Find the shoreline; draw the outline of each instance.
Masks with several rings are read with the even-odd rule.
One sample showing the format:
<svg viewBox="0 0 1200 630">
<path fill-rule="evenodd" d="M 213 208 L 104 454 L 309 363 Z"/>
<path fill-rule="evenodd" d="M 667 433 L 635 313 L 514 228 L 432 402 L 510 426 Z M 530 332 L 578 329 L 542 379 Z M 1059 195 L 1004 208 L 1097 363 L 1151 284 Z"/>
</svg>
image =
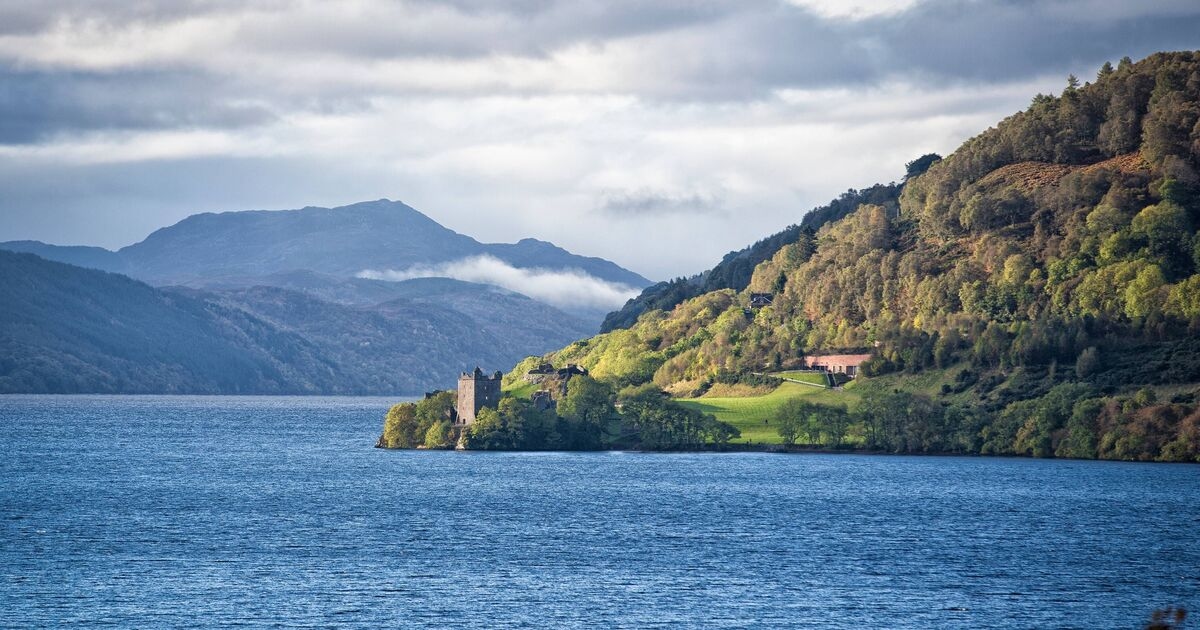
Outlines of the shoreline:
<svg viewBox="0 0 1200 630">
<path fill-rule="evenodd" d="M 387 451 L 440 451 L 472 454 L 477 453 L 618 453 L 641 454 L 733 454 L 756 453 L 799 456 L 808 455 L 851 455 L 897 457 L 1000 459 L 1040 461 L 1062 461 L 1170 465 L 1200 465 L 1200 462 L 1077 458 L 1061 457 L 1038 457 L 1010 454 L 981 454 L 942 452 L 934 453 L 898 453 L 879 450 L 857 449 L 838 449 L 807 447 L 785 447 L 781 445 L 732 445 L 722 448 L 713 447 L 709 448 L 662 450 L 649 450 L 630 448 L 621 448 L 586 450 L 493 450 L 406 448 L 389 448 L 376 445 L 372 448 Z"/>
</svg>

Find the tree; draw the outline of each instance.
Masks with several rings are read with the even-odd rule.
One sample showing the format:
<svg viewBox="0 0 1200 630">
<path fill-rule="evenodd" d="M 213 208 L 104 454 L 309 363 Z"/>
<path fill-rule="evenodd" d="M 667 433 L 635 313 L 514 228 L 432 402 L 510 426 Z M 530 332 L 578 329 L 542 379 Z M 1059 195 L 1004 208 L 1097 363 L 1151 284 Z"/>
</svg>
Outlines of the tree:
<svg viewBox="0 0 1200 630">
<path fill-rule="evenodd" d="M 827 444 L 836 448 L 841 446 L 850 426 L 850 416 L 845 405 L 828 408 L 827 412 L 824 418 L 823 431 L 828 439 Z"/>
<path fill-rule="evenodd" d="M 1174 280 L 1190 274 L 1192 267 L 1192 226 L 1187 211 L 1175 202 L 1165 200 L 1157 204 L 1146 207 L 1134 217 L 1131 224 L 1132 234 L 1146 244 L 1146 253 L 1162 266 L 1164 272 L 1169 280 Z"/>
<path fill-rule="evenodd" d="M 464 440 L 464 446 L 471 450 L 501 450 L 509 448 L 509 442 L 500 414 L 494 409 L 485 406 L 477 412 L 476 419 L 465 429 Z"/>
<path fill-rule="evenodd" d="M 710 442 L 721 446 L 741 433 L 731 425 L 718 421 L 712 416 L 673 401 L 657 388 L 651 385 L 625 389 L 621 394 L 622 416 L 627 424 L 635 430 L 641 447 L 652 450 L 696 449 Z"/>
<path fill-rule="evenodd" d="M 791 398 L 784 402 L 775 419 L 777 432 L 782 439 L 784 444 L 790 446 L 795 444 L 797 439 L 804 431 L 804 425 L 806 421 L 809 408 L 809 403 L 799 398 Z"/>
<path fill-rule="evenodd" d="M 568 423 L 568 431 L 569 435 L 565 436 L 571 448 L 591 449 L 600 447 L 601 436 L 608 423 L 615 414 L 612 390 L 607 384 L 585 375 L 573 376 L 568 383 L 566 394 L 558 405 L 558 412 Z"/>
<path fill-rule="evenodd" d="M 415 412 L 416 406 L 411 403 L 401 403 L 391 407 L 385 417 L 384 429 L 380 444 L 387 448 L 414 448 L 417 444 L 416 433 L 418 428 L 418 424 Z"/>
<path fill-rule="evenodd" d="M 943 157 L 936 153 L 929 153 L 905 164 L 906 173 L 905 174 L 905 180 L 916 177 L 924 173 L 935 163 L 941 160 Z"/>
<path fill-rule="evenodd" d="M 425 434 L 423 444 L 426 448 L 435 449 L 441 449 L 451 446 L 451 424 L 447 421 L 440 421 L 431 425 Z"/>
<path fill-rule="evenodd" d="M 1077 401 L 1073 407 L 1071 416 L 1066 425 L 1066 434 L 1055 451 L 1055 457 L 1064 457 L 1094 459 L 1097 455 L 1097 420 L 1103 411 L 1103 405 L 1101 399 L 1088 399 Z"/>
<path fill-rule="evenodd" d="M 1085 349 L 1078 356 L 1075 367 L 1076 375 L 1081 379 L 1086 379 L 1096 373 L 1100 367 L 1100 362 L 1099 353 L 1096 347 L 1092 346 Z"/>
<path fill-rule="evenodd" d="M 440 391 L 419 401 L 415 405 L 414 414 L 421 423 L 422 431 L 431 424 L 444 420 L 450 420 L 456 406 L 457 396 L 455 392 L 447 391 Z"/>
</svg>

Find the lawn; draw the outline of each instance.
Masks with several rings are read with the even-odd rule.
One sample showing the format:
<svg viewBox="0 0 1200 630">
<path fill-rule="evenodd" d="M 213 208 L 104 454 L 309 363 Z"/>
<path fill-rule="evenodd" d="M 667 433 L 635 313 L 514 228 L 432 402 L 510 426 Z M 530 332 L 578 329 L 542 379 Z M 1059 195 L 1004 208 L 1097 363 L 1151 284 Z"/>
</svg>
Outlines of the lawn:
<svg viewBox="0 0 1200 630">
<path fill-rule="evenodd" d="M 790 398 L 801 396 L 813 402 L 830 405 L 845 404 L 852 407 L 857 401 L 857 395 L 852 392 L 852 385 L 844 392 L 826 390 L 791 382 L 785 382 L 767 395 L 741 398 L 708 398 L 678 399 L 680 403 L 713 415 L 720 420 L 732 424 L 742 432 L 741 438 L 733 441 L 737 443 L 782 443 L 775 427 L 771 424 L 783 403 Z"/>
<path fill-rule="evenodd" d="M 826 374 L 824 372 L 808 371 L 788 371 L 769 374 L 772 376 L 779 378 L 803 382 L 822 387 L 827 387 L 828 381 Z"/>
<path fill-rule="evenodd" d="M 512 396 L 521 399 L 528 400 L 533 393 L 539 389 L 539 385 L 521 380 L 503 389 L 504 394 Z"/>
</svg>

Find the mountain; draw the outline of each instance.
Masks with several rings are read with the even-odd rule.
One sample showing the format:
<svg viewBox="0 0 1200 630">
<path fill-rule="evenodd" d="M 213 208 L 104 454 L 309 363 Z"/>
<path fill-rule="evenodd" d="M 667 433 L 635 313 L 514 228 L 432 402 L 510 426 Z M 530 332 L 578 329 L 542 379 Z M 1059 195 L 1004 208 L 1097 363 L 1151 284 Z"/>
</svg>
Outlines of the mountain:
<svg viewBox="0 0 1200 630">
<path fill-rule="evenodd" d="M 53 260 L 77 266 L 120 273 L 128 273 L 128 264 L 118 253 L 99 247 L 77 246 L 61 246 L 26 240 L 27 241 L 12 241 L 0 243 L 0 250 L 24 253 L 31 253 L 48 260 Z"/>
<path fill-rule="evenodd" d="M 0 251 L 0 393 L 380 394 L 407 395 L 450 385 L 464 366 L 509 364 L 536 347 L 551 348 L 586 334 L 587 324 L 524 296 L 488 286 L 442 279 L 410 281 L 375 308 L 325 302 L 303 293 L 269 286 L 212 292 L 186 288 L 156 288 L 120 275 L 49 261 L 33 255 Z M 406 299 L 404 290 L 418 297 Z"/>
<path fill-rule="evenodd" d="M 801 366 L 804 355 L 852 351 L 872 354 L 860 371 L 866 377 L 840 399 L 858 410 L 855 430 L 867 447 L 900 452 L 945 452 L 1192 461 L 1200 457 L 1200 213 L 1200 52 L 1179 52 L 1102 67 L 1095 82 L 1082 85 L 1072 76 L 1061 96 L 1036 95 L 1028 109 L 1003 120 L 905 182 L 897 203 L 866 203 L 820 227 L 811 238 L 784 244 L 756 267 L 745 287 L 728 286 L 641 313 L 637 322 L 523 363 L 514 374 L 536 362 L 578 363 L 615 388 L 651 383 L 680 395 L 697 395 L 735 376 Z M 762 308 L 750 308 L 750 292 L 771 292 L 774 302 Z"/>
<path fill-rule="evenodd" d="M 601 258 L 578 256 L 542 240 L 524 239 L 514 244 L 486 244 L 448 229 L 405 204 L 383 199 L 334 208 L 311 207 L 281 211 L 251 211 L 197 214 L 154 232 L 142 241 L 113 252 L 99 248 L 60 247 L 28 241 L 0 243 L 0 248 L 34 253 L 49 259 L 111 271 L 124 272 L 155 285 L 177 284 L 198 286 L 229 279 L 262 278 L 303 270 L 346 279 L 366 270 L 404 270 L 414 266 L 428 266 L 487 254 L 518 268 L 575 269 L 606 281 L 637 288 L 651 284 L 646 278 Z"/>
<path fill-rule="evenodd" d="M 128 275 L 156 286 L 174 285 L 205 289 L 219 289 L 273 286 L 304 292 L 319 299 L 360 306 L 375 304 L 398 294 L 391 280 L 420 276 L 447 276 L 499 286 L 528 295 L 589 323 L 591 334 L 613 306 L 612 296 L 628 295 L 651 283 L 643 277 L 602 258 L 579 256 L 545 241 L 527 238 L 512 244 L 485 244 L 446 228 L 404 203 L 384 199 L 334 208 L 311 207 L 284 211 L 254 211 L 198 214 L 156 231 L 140 242 L 115 252 L 95 247 L 63 247 L 32 241 L 0 242 L 0 249 L 33 253 L 47 259 Z M 605 289 L 591 301 L 557 295 L 539 281 L 547 274 L 586 275 L 599 282 L 587 285 Z"/>
</svg>

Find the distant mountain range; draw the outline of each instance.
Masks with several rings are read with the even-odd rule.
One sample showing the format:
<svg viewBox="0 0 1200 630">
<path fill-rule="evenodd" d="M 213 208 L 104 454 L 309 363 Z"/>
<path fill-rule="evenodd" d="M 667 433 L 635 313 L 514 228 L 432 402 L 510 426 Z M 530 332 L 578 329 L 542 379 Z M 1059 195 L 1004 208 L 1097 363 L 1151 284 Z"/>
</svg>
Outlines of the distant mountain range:
<svg viewBox="0 0 1200 630">
<path fill-rule="evenodd" d="M 320 300 L 301 292 L 266 286 L 215 292 L 186 288 L 158 289 L 124 276 L 45 260 L 33 255 L 0 251 L 0 393 L 408 394 L 451 385 L 458 372 L 466 367 L 506 365 L 537 350 L 587 335 L 589 325 L 524 296 L 493 287 L 447 279 L 418 279 L 397 283 L 396 298 L 371 306 L 355 306 Z"/>
<path fill-rule="evenodd" d="M 174 284 L 194 286 L 214 282 L 264 277 L 301 270 L 341 277 L 352 277 L 365 270 L 401 270 L 487 255 L 520 269 L 577 270 L 604 281 L 639 289 L 652 283 L 644 277 L 604 259 L 576 255 L 545 241 L 526 238 L 514 244 L 485 244 L 443 226 L 404 203 L 384 199 L 333 208 L 309 207 L 297 210 L 206 213 L 191 216 L 171 226 L 157 230 L 141 242 L 113 251 L 95 247 L 65 247 L 33 241 L 0 242 L 0 248 L 36 254 L 47 259 L 129 275 L 157 286 Z"/>
<path fill-rule="evenodd" d="M 19 241 L 0 243 L 0 254 L 0 275 L 4 280 L 0 310 L 0 392 L 56 392 L 409 394 L 450 385 L 461 369 L 505 365 L 594 333 L 616 296 L 633 295 L 651 281 L 604 259 L 576 255 L 545 241 L 525 239 L 513 244 L 486 244 L 446 228 L 403 203 L 382 200 L 339 207 L 194 215 L 120 250 Z M 543 287 L 545 278 L 589 288 L 560 298 Z"/>
</svg>

